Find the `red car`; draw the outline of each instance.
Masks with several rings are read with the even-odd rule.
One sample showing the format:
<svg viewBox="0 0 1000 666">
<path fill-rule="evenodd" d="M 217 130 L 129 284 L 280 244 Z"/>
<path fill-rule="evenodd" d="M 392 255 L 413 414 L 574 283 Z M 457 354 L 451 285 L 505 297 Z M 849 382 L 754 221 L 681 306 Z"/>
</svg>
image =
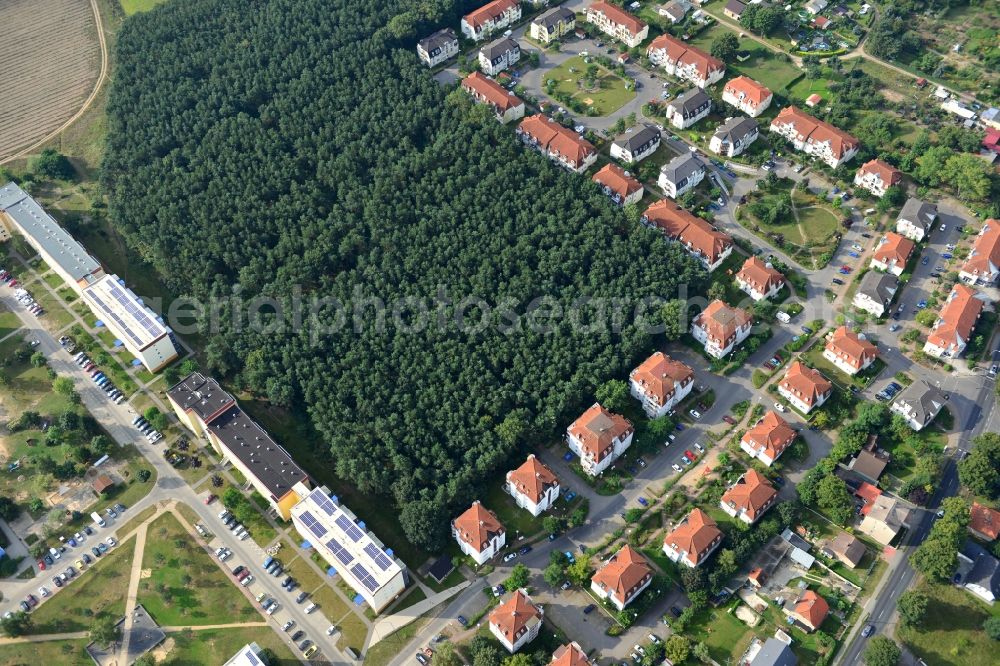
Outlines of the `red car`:
<svg viewBox="0 0 1000 666">
<path fill-rule="evenodd" d="M 737 424 L 736 420 L 731 417 L 731 416 L 726 415 L 722 417 L 725 422 L 731 425 L 735 425 Z"/>
<path fill-rule="evenodd" d="M 852 268 L 846 265 L 842 265 L 840 269 L 847 272 L 851 272 L 852 270 Z"/>
<path fill-rule="evenodd" d="M 696 459 L 698 457 L 689 450 L 685 450 L 684 455 L 689 461 L 694 462 Z"/>
<path fill-rule="evenodd" d="M 46 569 L 46 565 L 44 561 L 45 560 L 39 560 L 38 559 L 37 564 L 40 570 L 44 570 Z"/>
<path fill-rule="evenodd" d="M 209 494 L 204 501 L 205 505 L 210 504 L 217 498 L 215 494 Z"/>
</svg>

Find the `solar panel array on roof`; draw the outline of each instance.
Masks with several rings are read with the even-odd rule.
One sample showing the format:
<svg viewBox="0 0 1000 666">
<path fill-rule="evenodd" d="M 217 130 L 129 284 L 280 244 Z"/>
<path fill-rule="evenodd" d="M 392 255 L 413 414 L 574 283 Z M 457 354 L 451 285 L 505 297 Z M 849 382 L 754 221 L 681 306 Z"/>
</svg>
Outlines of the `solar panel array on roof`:
<svg viewBox="0 0 1000 666">
<path fill-rule="evenodd" d="M 108 275 L 85 289 L 84 294 L 95 306 L 97 314 L 118 329 L 120 335 L 124 337 L 137 348 L 143 348 L 165 335 L 166 329 L 138 300 L 137 296 L 120 285 L 115 276 Z"/>
<path fill-rule="evenodd" d="M 351 569 L 357 580 L 362 583 L 365 587 L 374 592 L 378 589 L 379 585 L 375 579 L 362 564 L 359 563 L 354 565 Z"/>
<path fill-rule="evenodd" d="M 247 661 L 251 664 L 256 666 L 261 664 L 261 662 L 253 652 L 248 649 L 245 654 Z"/>
<path fill-rule="evenodd" d="M 336 538 L 331 537 L 326 543 L 327 548 L 340 560 L 342 564 L 346 565 L 353 561 L 354 557 L 349 551 L 344 548 Z"/>
<path fill-rule="evenodd" d="M 313 490 L 310 496 L 313 502 L 329 516 L 333 516 L 336 511 L 336 507 L 327 495 L 319 488 Z"/>
<path fill-rule="evenodd" d="M 341 515 L 336 518 L 335 522 L 352 541 L 357 542 L 364 536 L 364 532 L 360 529 L 345 515 Z"/>
<path fill-rule="evenodd" d="M 386 571 L 392 564 L 392 560 L 379 548 L 374 543 L 369 543 L 364 546 L 364 551 L 371 559 L 382 571 Z"/>
<path fill-rule="evenodd" d="M 308 529 L 318 538 L 320 538 L 327 534 L 327 529 L 308 511 L 304 511 L 302 514 L 301 519 Z"/>
<path fill-rule="evenodd" d="M 116 282 L 108 282 L 109 291 L 112 297 L 116 299 L 121 306 L 144 328 L 150 337 L 157 337 L 163 333 L 163 328 L 138 301 L 138 298 L 128 292 L 124 289 Z"/>
</svg>

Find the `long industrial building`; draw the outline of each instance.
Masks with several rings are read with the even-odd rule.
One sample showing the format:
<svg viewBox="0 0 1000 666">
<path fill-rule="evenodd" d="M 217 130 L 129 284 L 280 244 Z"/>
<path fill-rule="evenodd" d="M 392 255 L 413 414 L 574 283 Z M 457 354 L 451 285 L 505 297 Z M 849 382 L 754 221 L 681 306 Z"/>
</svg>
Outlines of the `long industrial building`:
<svg viewBox="0 0 1000 666">
<path fill-rule="evenodd" d="M 169 330 L 154 312 L 116 276 L 106 274 L 100 263 L 29 195 L 12 182 L 0 188 L 0 219 L 6 236 L 12 231 L 19 232 L 51 269 L 81 296 L 94 314 L 151 373 L 157 371 L 176 359 L 178 355 Z M 8 239 L 0 235 L 0 241 Z"/>
<path fill-rule="evenodd" d="M 292 520 L 298 532 L 377 613 L 387 606 L 405 590 L 407 583 L 407 569 L 379 539 L 366 529 L 365 525 L 325 487 L 318 487 L 292 508 Z"/>
</svg>

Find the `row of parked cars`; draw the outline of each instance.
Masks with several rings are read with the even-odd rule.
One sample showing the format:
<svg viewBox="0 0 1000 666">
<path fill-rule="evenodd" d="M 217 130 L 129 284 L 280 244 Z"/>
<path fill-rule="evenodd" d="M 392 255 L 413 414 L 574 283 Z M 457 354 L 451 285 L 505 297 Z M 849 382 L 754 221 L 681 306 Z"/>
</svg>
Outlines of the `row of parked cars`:
<svg viewBox="0 0 1000 666">
<path fill-rule="evenodd" d="M 84 352 L 79 352 L 74 357 L 74 362 L 86 372 L 89 373 L 92 379 L 108 396 L 112 400 L 118 405 L 127 398 L 110 380 Z"/>
<path fill-rule="evenodd" d="M 222 520 L 223 524 L 236 536 L 241 540 L 245 540 L 249 537 L 249 533 L 245 527 L 237 521 L 235 517 L 227 510 L 223 510 L 219 515 L 220 520 Z"/>
<path fill-rule="evenodd" d="M 8 286 L 12 288 L 16 288 L 20 283 L 9 272 L 2 268 L 0 268 L 0 279 Z"/>
<path fill-rule="evenodd" d="M 24 288 L 19 288 L 14 291 L 15 297 L 19 303 L 31 312 L 34 316 L 42 316 L 46 311 L 33 298 Z"/>
<path fill-rule="evenodd" d="M 163 435 L 158 431 L 141 415 L 137 415 L 132 421 L 132 425 L 138 429 L 146 438 L 149 443 L 153 444 L 162 439 Z"/>
</svg>

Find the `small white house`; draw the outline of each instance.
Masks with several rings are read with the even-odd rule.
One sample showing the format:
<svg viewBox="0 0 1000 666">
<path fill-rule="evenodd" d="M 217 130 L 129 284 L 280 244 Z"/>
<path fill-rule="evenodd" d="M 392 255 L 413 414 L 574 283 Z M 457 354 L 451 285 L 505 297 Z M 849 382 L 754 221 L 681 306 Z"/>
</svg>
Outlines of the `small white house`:
<svg viewBox="0 0 1000 666">
<path fill-rule="evenodd" d="M 504 547 L 506 543 L 506 532 L 494 513 L 483 507 L 477 499 L 470 508 L 452 522 L 452 532 L 463 553 L 471 557 L 477 564 L 481 565 L 499 553 Z"/>
</svg>

